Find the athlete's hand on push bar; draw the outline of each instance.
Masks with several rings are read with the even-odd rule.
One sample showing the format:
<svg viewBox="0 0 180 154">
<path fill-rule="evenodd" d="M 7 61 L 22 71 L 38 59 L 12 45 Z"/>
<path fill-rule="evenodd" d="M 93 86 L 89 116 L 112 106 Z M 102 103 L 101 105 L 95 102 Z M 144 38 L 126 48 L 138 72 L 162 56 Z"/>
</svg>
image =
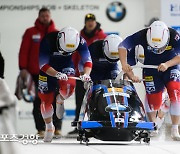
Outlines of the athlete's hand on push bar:
<svg viewBox="0 0 180 154">
<path fill-rule="evenodd" d="M 160 71 L 164 72 L 168 69 L 168 65 L 165 63 L 161 63 L 158 67 L 158 71 Z"/>
<path fill-rule="evenodd" d="M 91 81 L 91 77 L 87 74 L 83 74 L 85 75 L 81 75 L 80 78 L 83 82 L 87 82 Z"/>
<path fill-rule="evenodd" d="M 122 69 L 124 72 L 125 73 L 126 73 L 132 70 L 131 66 L 130 65 L 126 63 L 127 64 L 122 64 Z"/>
<path fill-rule="evenodd" d="M 67 81 L 68 80 L 68 76 L 64 73 L 58 72 L 55 77 L 60 80 L 64 80 Z"/>
<path fill-rule="evenodd" d="M 142 79 L 141 79 L 137 76 L 133 75 L 135 76 L 133 76 L 130 78 L 133 82 L 138 83 L 139 83 L 144 80 Z"/>
</svg>

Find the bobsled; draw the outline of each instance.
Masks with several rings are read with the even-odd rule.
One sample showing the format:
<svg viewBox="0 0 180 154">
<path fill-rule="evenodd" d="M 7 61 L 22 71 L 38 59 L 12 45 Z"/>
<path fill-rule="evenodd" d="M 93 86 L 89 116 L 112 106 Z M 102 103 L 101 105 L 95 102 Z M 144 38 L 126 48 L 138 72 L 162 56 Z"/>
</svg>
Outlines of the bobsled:
<svg viewBox="0 0 180 154">
<path fill-rule="evenodd" d="M 87 146 L 89 142 L 89 138 L 93 137 L 100 140 L 105 141 L 137 141 L 144 142 L 148 144 L 150 143 L 150 131 L 157 129 L 154 122 L 148 122 L 146 116 L 144 108 L 142 103 L 132 82 L 133 81 L 121 79 L 117 79 L 113 81 L 112 79 L 97 81 L 93 83 L 89 83 L 89 87 L 85 95 L 83 104 L 81 110 L 81 116 L 80 120 L 75 123 L 72 123 L 72 126 L 76 126 L 78 130 L 78 134 L 77 139 L 81 143 L 85 142 Z"/>
</svg>

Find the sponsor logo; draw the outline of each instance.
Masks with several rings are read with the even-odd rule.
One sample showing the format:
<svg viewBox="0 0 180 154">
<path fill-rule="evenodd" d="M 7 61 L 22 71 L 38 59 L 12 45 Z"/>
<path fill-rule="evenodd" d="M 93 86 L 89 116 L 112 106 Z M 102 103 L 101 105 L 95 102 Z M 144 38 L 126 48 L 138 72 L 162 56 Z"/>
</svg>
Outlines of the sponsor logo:
<svg viewBox="0 0 180 154">
<path fill-rule="evenodd" d="M 144 58 L 146 57 L 142 54 L 139 54 L 139 58 Z"/>
<path fill-rule="evenodd" d="M 117 52 L 111 52 L 112 57 L 113 56 L 116 56 L 120 54 Z"/>
<path fill-rule="evenodd" d="M 47 82 L 39 81 L 39 85 L 38 88 L 42 93 L 46 91 L 48 91 L 48 87 Z"/>
<path fill-rule="evenodd" d="M 176 80 L 180 80 L 180 71 L 176 69 L 172 69 L 174 70 L 171 70 L 170 79 Z"/>
<path fill-rule="evenodd" d="M 108 92 L 114 92 L 112 91 L 119 92 L 123 92 L 123 89 L 121 88 L 108 88 Z"/>
<path fill-rule="evenodd" d="M 66 47 L 69 48 L 74 48 L 75 46 L 75 44 L 66 44 Z"/>
<path fill-rule="evenodd" d="M 147 87 L 154 86 L 154 82 L 147 82 L 145 83 Z"/>
<path fill-rule="evenodd" d="M 155 91 L 155 87 L 153 86 L 151 87 L 146 87 L 147 94 L 148 93 L 150 93 Z"/>
<path fill-rule="evenodd" d="M 180 4 L 173 2 L 175 3 L 171 3 L 170 6 L 170 15 L 173 16 L 177 17 L 180 16 Z"/>
<path fill-rule="evenodd" d="M 172 46 L 168 46 L 164 49 L 167 50 L 171 50 L 172 48 Z"/>
<path fill-rule="evenodd" d="M 64 68 L 62 71 L 62 73 L 65 73 L 67 75 L 74 75 L 75 74 L 75 70 L 72 68 Z"/>
<path fill-rule="evenodd" d="M 43 81 L 47 81 L 47 77 L 39 75 L 39 80 Z"/>
<path fill-rule="evenodd" d="M 161 38 L 152 38 L 152 42 L 161 42 L 162 41 Z"/>
<path fill-rule="evenodd" d="M 114 22 L 118 22 L 122 20 L 125 16 L 126 14 L 126 10 L 125 6 L 121 3 L 117 1 L 118 2 L 113 2 L 109 4 L 106 10 L 106 14 L 109 19 Z"/>
<path fill-rule="evenodd" d="M 153 76 L 146 76 L 145 79 L 145 81 L 150 82 L 148 81 L 153 81 Z"/>
<path fill-rule="evenodd" d="M 103 97 L 111 96 L 115 96 L 115 95 L 119 96 L 123 96 L 124 98 L 124 96 L 129 98 L 130 97 L 129 94 L 120 92 L 111 92 L 109 93 L 105 93 L 104 92 Z"/>
</svg>

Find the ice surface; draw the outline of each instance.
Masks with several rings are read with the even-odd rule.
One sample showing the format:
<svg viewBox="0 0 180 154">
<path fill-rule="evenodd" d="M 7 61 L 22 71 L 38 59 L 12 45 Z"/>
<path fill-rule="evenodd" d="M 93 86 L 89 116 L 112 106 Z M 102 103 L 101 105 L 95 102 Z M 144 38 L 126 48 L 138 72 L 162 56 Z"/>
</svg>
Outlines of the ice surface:
<svg viewBox="0 0 180 154">
<path fill-rule="evenodd" d="M 180 141 L 173 141 L 170 137 L 170 126 L 168 125 L 163 125 L 163 126 L 160 133 L 158 137 L 152 137 L 151 140 L 150 145 L 133 141 L 133 142 L 106 142 L 95 139 L 94 138 L 90 139 L 89 145 L 87 147 L 85 144 L 81 144 L 75 139 L 64 139 L 66 138 L 59 139 L 55 139 L 50 143 L 44 143 L 41 139 L 37 145 L 27 144 L 29 145 L 20 145 L 20 149 L 22 154 L 40 154 L 38 153 L 47 154 L 113 154 L 123 153 L 126 154 L 176 154 L 180 154 Z"/>
</svg>

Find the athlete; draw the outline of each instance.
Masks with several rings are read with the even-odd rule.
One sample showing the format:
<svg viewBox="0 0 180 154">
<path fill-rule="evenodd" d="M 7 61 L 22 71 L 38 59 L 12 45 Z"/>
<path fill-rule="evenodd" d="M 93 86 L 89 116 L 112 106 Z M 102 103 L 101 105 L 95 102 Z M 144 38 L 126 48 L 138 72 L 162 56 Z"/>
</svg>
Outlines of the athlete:
<svg viewBox="0 0 180 154">
<path fill-rule="evenodd" d="M 162 96 L 162 104 L 160 108 L 161 109 L 157 111 L 156 116 L 157 114 L 156 119 L 156 124 L 158 129 L 156 131 L 152 132 L 151 131 L 151 136 L 154 136 L 158 134 L 158 131 L 161 127 L 164 121 L 165 114 L 169 111 L 170 101 L 169 103 L 169 98 L 166 87 L 163 91 Z M 144 57 L 145 59 L 144 53 L 144 49 L 141 45 L 137 45 L 137 46 L 134 47 L 136 48 L 132 48 L 129 52 L 127 59 L 128 64 L 132 66 L 133 65 L 137 64 L 138 63 L 144 64 Z M 148 105 L 147 97 L 145 97 L 145 99 L 144 103 L 146 112 L 150 120 L 151 121 L 152 121 L 151 118 L 151 112 L 154 112 L 154 110 L 149 108 L 149 103 Z M 132 62 L 132 58 L 136 60 L 135 61 L 133 60 Z"/>
<path fill-rule="evenodd" d="M 86 81 L 91 81 L 90 74 L 92 66 L 92 62 L 90 54 L 85 40 L 81 37 L 76 29 L 69 27 L 64 27 L 61 31 L 57 32 L 53 32 L 46 35 L 42 41 L 40 45 L 39 64 L 40 64 L 39 85 L 39 96 L 41 100 L 41 110 L 42 116 L 46 124 L 45 136 L 44 137 L 44 142 L 51 142 L 53 137 L 54 127 L 52 121 L 53 109 L 52 104 L 54 96 L 55 90 L 57 88 L 59 88 L 59 94 L 56 98 L 56 114 L 59 119 L 63 119 L 64 107 L 64 100 L 71 96 L 73 94 L 75 85 L 75 80 L 68 77 L 74 76 L 75 72 L 74 73 L 74 68 L 72 60 L 72 55 L 75 51 L 79 52 L 83 66 L 84 74 L 80 76 L 81 80 L 85 82 Z"/>
<path fill-rule="evenodd" d="M 149 108 L 154 110 L 154 112 L 151 112 L 149 116 L 151 121 L 156 122 L 156 112 L 160 107 L 162 103 L 162 95 L 164 87 L 166 87 L 169 96 L 170 102 L 170 112 L 172 121 L 171 136 L 174 140 L 180 140 L 180 136 L 179 134 L 178 127 L 180 116 L 180 36 L 174 29 L 168 28 L 164 22 L 160 21 L 155 21 L 149 27 L 139 31 L 128 37 L 119 45 L 119 55 L 122 66 L 123 71 L 127 73 L 132 80 L 139 83 L 139 78 L 134 75 L 132 71 L 131 67 L 127 62 L 127 54 L 130 55 L 129 51 L 133 48 L 138 45 L 142 46 L 144 50 L 144 65 L 155 65 L 159 67 L 156 69 L 143 69 L 143 76 L 145 80 L 144 85 L 145 83 L 146 92 Z M 131 66 L 135 61 L 135 57 L 129 56 L 131 60 Z"/>
<path fill-rule="evenodd" d="M 118 63 L 117 62 L 119 61 L 118 50 L 118 46 L 122 41 L 122 37 L 121 39 L 118 35 L 112 34 L 110 35 L 108 35 L 104 40 L 100 40 L 93 43 L 89 46 L 89 49 L 91 56 L 93 64 L 92 70 L 90 75 L 93 82 L 100 80 L 115 79 L 119 73 Z"/>
</svg>

